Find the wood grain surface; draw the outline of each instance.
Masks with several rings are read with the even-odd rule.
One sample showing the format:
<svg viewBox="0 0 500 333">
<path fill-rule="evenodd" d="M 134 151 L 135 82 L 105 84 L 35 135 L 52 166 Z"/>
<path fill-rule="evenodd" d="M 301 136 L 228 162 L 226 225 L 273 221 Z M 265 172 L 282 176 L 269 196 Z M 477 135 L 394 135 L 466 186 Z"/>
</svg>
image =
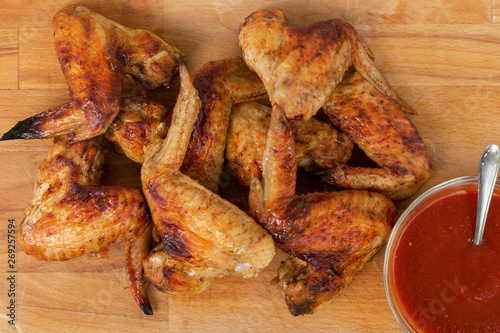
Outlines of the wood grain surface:
<svg viewBox="0 0 500 333">
<path fill-rule="evenodd" d="M 400 211 L 425 190 L 448 179 L 477 173 L 479 156 L 488 144 L 500 143 L 500 1 L 496 0 L 388 0 L 368 0 L 252 1 L 114 0 L 110 1 L 82 0 L 81 4 L 127 26 L 151 30 L 186 53 L 189 71 L 192 75 L 206 62 L 240 54 L 237 38 L 239 23 L 253 11 L 262 8 L 281 8 L 286 12 L 291 25 L 302 25 L 325 19 L 342 18 L 355 26 L 373 51 L 377 66 L 396 90 L 419 114 L 411 117 L 427 145 L 435 167 L 434 175 L 413 197 L 397 203 Z M 144 316 L 131 296 L 125 272 L 123 246 L 114 245 L 99 255 L 87 256 L 64 262 L 38 262 L 17 247 L 15 280 L 16 328 L 6 322 L 10 302 L 7 259 L 7 227 L 9 218 L 20 222 L 24 211 L 33 194 L 37 168 L 51 144 L 50 140 L 0 142 L 0 332 L 47 332 L 379 332 L 401 332 L 385 298 L 382 275 L 383 250 L 355 277 L 352 286 L 315 314 L 296 318 L 290 315 L 278 287 L 270 284 L 284 255 L 279 252 L 272 264 L 258 276 L 250 279 L 231 277 L 220 279 L 204 294 L 193 296 L 170 296 L 151 289 L 151 297 L 155 315 Z M 22 119 L 69 100 L 67 88 L 54 51 L 51 27 L 52 17 L 60 9 L 75 2 L 67 0 L 26 1 L 16 0 L 0 0 L 0 134 L 5 132 Z M 111 154 L 107 169 L 109 183 L 130 183 L 137 187 L 139 167 Z"/>
</svg>

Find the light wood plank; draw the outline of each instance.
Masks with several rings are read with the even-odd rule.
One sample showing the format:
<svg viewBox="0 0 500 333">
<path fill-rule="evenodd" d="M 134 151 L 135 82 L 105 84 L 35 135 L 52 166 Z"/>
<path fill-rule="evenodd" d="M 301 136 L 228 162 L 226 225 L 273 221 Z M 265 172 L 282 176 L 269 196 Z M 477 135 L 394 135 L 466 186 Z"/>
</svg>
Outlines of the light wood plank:
<svg viewBox="0 0 500 333">
<path fill-rule="evenodd" d="M 421 114 L 410 117 L 419 130 L 429 150 L 435 166 L 435 175 L 424 185 L 424 189 L 431 186 L 438 181 L 442 181 L 443 177 L 457 177 L 476 174 L 478 170 L 478 161 L 485 147 L 489 144 L 498 141 L 499 124 L 492 120 L 500 118 L 500 86 L 464 86 L 434 87 L 414 86 L 411 91 L 408 99 Z M 479 128 L 482 130 L 470 130 Z"/>
<path fill-rule="evenodd" d="M 487 145 L 498 142 L 498 132 L 500 128 L 495 119 L 500 119 L 500 86 L 478 86 L 414 86 L 405 91 L 407 100 L 420 114 L 409 117 L 417 127 L 430 153 L 433 163 L 434 171 L 433 175 L 412 197 L 396 203 L 400 210 L 408 206 L 416 197 L 432 187 L 444 181 L 459 177 L 478 174 L 479 159 Z"/>
<path fill-rule="evenodd" d="M 481 85 L 500 85 L 500 69 L 495 65 L 500 59 L 500 27 L 496 25 L 457 25 L 396 25 L 374 26 L 356 26 L 361 35 L 366 39 L 375 56 L 376 65 L 392 84 L 398 86 L 418 86 Z"/>
<path fill-rule="evenodd" d="M 0 61 L 2 64 L 2 70 L 0 73 L 0 89 L 18 89 L 18 67 L 19 63 L 18 44 L 18 28 L 11 28 L 9 29 L 0 29 Z"/>
<path fill-rule="evenodd" d="M 67 86 L 62 89 L 54 90 L 56 89 L 28 90 L 0 91 L 0 99 L 2 102 L 0 105 L 0 114 L 3 121 L 0 125 L 0 133 L 3 133 L 12 127 L 19 121 L 42 112 L 52 107 L 68 102 L 70 100 Z"/>
<path fill-rule="evenodd" d="M 169 323 L 163 319 L 152 321 L 149 317 L 135 318 L 131 317 L 127 314 L 109 315 L 96 313 L 78 312 L 65 309 L 50 310 L 48 313 L 46 308 L 39 308 L 28 306 L 20 306 L 17 311 L 21 314 L 17 322 L 22 332 L 32 332 L 63 333 L 70 332 L 74 333 L 95 332 L 124 333 L 166 333 L 171 332 L 169 329 Z"/>
<path fill-rule="evenodd" d="M 50 108 L 64 103 L 70 100 L 67 88 L 58 90 L 0 90 L 0 120 L 0 133 L 2 135 L 10 129 L 20 121 L 44 111 Z M 23 140 L 5 141 L 0 143 L 0 147 L 1 151 L 37 151 L 46 152 L 51 144 L 52 140 L 47 139 L 43 140 Z"/>
<path fill-rule="evenodd" d="M 291 317 L 278 287 L 270 285 L 258 285 L 255 279 L 224 278 L 221 282 L 213 285 L 206 293 L 195 296 L 169 298 L 169 322 L 173 331 L 203 332 L 206 327 L 210 327 L 212 332 L 225 332 L 232 330 L 247 332 L 302 332 L 307 328 L 317 332 L 400 332 L 396 322 L 392 322 L 392 315 L 385 299 L 381 273 L 361 271 L 355 278 L 351 286 L 312 316 Z M 270 272 L 267 268 L 258 278 L 267 281 L 275 275 L 275 270 Z M 193 313 L 200 314 L 192 317 Z"/>
<path fill-rule="evenodd" d="M 0 152 L 0 175 L 0 187 L 3 191 L 0 191 L 0 201 L 1 203 L 0 210 L 24 210 L 27 206 L 32 196 L 34 181 L 33 173 L 34 165 L 34 157 L 32 152 Z"/>
<path fill-rule="evenodd" d="M 19 55 L 20 59 L 19 74 L 19 83 L 20 89 L 67 89 L 67 85 L 58 62 L 52 38 L 52 32 L 51 28 L 27 28 L 20 29 L 19 36 Z"/>
<path fill-rule="evenodd" d="M 57 310 L 68 310 L 76 312 L 100 314 L 105 315 L 121 315 L 125 314 L 130 318 L 138 318 L 146 317 L 135 301 L 131 292 L 125 272 L 125 266 L 120 271 L 106 270 L 99 272 L 83 272 L 73 273 L 67 272 L 62 269 L 57 272 L 45 273 L 17 273 L 17 288 L 21 294 L 17 304 Z M 161 297 L 153 301 L 154 311 L 158 317 L 165 317 L 168 309 L 166 302 L 166 297 Z"/>
<path fill-rule="evenodd" d="M 95 0 L 87 0 L 76 3 L 85 6 L 91 9 L 122 24 L 136 28 L 161 28 L 163 21 L 163 0 L 131 0 L 124 2 L 120 0 L 103 1 Z M 41 0 L 26 2 L 20 1 L 0 0 L 0 7 L 2 10 L 2 22 L 0 23 L 2 27 L 10 27 L 51 28 L 53 17 L 57 11 L 67 6 L 77 4 L 73 1 L 69 0 L 53 0 L 41 1 Z"/>
<path fill-rule="evenodd" d="M 500 0 L 492 0 L 492 19 L 493 23 L 500 23 Z"/>
<path fill-rule="evenodd" d="M 485 0 L 455 0 L 443 2 L 434 0 L 414 1 L 385 1 L 381 0 L 363 1 L 342 0 L 338 1 L 332 1 L 318 0 L 305 2 L 298 0 L 285 1 L 280 2 L 263 0 L 246 1 L 242 0 L 228 1 L 222 0 L 199 2 L 194 6 L 188 2 L 180 0 L 174 0 L 164 6 L 165 18 L 164 25 L 169 25 L 174 19 L 182 29 L 192 29 L 194 38 L 201 32 L 193 27 L 199 26 L 203 31 L 208 26 L 224 26 L 236 30 L 242 20 L 256 10 L 264 8 L 269 9 L 283 9 L 292 25 L 306 24 L 322 20 L 341 18 L 353 24 L 368 24 L 372 25 L 385 24 L 413 24 L 417 23 L 434 24 L 445 23 L 449 24 L 464 23 L 472 24 L 477 23 L 491 23 L 491 1 Z M 193 15 L 199 19 L 195 21 L 190 20 Z"/>
<path fill-rule="evenodd" d="M 411 1 L 385 1 L 381 0 L 363 1 L 342 0 L 338 1 L 317 0 L 309 1 L 305 6 L 303 1 L 295 0 L 283 2 L 256 0 L 250 2 L 242 0 L 230 1 L 222 0 L 193 3 L 179 0 L 165 2 L 158 0 L 149 0 L 145 1 L 133 0 L 124 3 L 118 0 L 103 2 L 96 0 L 87 0 L 79 3 L 103 14 L 123 24 L 141 28 L 162 27 L 161 14 L 162 8 L 168 14 L 178 13 L 188 19 L 194 15 L 198 19 L 206 20 L 208 16 L 213 16 L 216 21 L 218 16 L 224 20 L 237 20 L 237 24 L 254 10 L 265 8 L 281 8 L 291 15 L 291 22 L 310 22 L 335 18 L 341 18 L 354 23 L 382 24 L 395 23 L 423 23 L 427 24 L 444 23 L 450 24 L 461 23 L 491 23 L 492 15 L 492 5 L 490 0 L 452 0 L 444 2 L 433 0 Z M 75 3 L 68 0 L 33 1 L 29 3 L 5 0 L 0 0 L 0 6 L 3 10 L 3 17 L 2 26 L 7 27 L 29 26 L 34 27 L 45 27 L 50 26 L 54 14 L 63 7 Z M 197 22 L 190 21 L 190 25 Z"/>
</svg>

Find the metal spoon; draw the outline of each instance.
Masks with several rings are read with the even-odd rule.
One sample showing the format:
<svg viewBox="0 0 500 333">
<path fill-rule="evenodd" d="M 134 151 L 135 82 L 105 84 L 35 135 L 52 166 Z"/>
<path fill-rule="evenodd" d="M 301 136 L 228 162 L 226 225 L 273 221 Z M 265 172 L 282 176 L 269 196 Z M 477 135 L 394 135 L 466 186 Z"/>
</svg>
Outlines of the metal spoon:
<svg viewBox="0 0 500 333">
<path fill-rule="evenodd" d="M 478 200 L 476 224 L 474 244 L 479 245 L 482 243 L 484 230 L 491 199 L 499 170 L 500 162 L 500 151 L 498 146 L 493 144 L 488 146 L 484 152 L 480 162 L 479 171 Z"/>
</svg>

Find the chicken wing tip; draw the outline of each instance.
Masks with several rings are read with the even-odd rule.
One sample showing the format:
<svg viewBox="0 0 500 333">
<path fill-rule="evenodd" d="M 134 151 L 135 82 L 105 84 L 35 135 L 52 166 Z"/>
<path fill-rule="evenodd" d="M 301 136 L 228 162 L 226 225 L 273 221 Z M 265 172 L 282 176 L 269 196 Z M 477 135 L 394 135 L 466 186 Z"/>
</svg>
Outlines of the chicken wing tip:
<svg viewBox="0 0 500 333">
<path fill-rule="evenodd" d="M 139 305 L 144 314 L 149 315 L 153 315 L 153 310 L 151 305 L 149 301 L 150 300 L 146 300 L 141 303 L 139 303 Z"/>
<path fill-rule="evenodd" d="M 308 302 L 305 302 L 300 304 L 288 303 L 287 304 L 288 309 L 291 314 L 295 317 L 302 316 L 308 314 L 312 314 L 315 310 L 314 306 L 312 301 Z"/>
<path fill-rule="evenodd" d="M 28 118 L 19 122 L 12 128 L 1 137 L 0 141 L 14 140 L 19 139 L 40 139 L 45 137 L 43 131 L 40 131 L 37 127 L 37 116 L 32 117 Z"/>
</svg>

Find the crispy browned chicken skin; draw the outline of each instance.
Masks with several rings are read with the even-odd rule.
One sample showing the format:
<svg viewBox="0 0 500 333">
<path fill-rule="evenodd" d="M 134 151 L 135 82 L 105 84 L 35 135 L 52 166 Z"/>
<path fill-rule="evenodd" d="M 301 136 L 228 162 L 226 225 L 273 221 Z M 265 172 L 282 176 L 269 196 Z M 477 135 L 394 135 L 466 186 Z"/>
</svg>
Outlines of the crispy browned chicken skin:
<svg viewBox="0 0 500 333">
<path fill-rule="evenodd" d="M 431 160 L 425 145 L 416 128 L 412 123 L 394 103 L 360 75 L 355 73 L 339 84 L 323 108 L 335 126 L 345 132 L 380 168 L 350 167 L 341 163 L 324 174 L 323 180 L 343 188 L 368 190 L 380 192 L 392 199 L 403 199 L 412 195 L 432 174 Z"/>
<path fill-rule="evenodd" d="M 150 99 L 141 97 L 123 97 L 121 108 L 119 113 L 105 134 L 105 138 L 110 141 L 116 143 L 128 158 L 138 163 L 143 163 L 145 152 L 149 146 L 153 138 L 157 136 L 163 139 L 166 135 L 170 122 L 171 112 L 168 112 L 164 106 Z"/>
<path fill-rule="evenodd" d="M 199 184 L 198 182 L 184 174 L 180 170 L 201 103 L 184 64 L 180 64 L 181 88 L 173 114 L 172 123 L 163 144 L 159 138 L 153 142 L 148 151 L 141 172 L 143 189 L 162 242 L 144 261 L 146 276 L 159 290 L 176 294 L 189 294 L 202 292 L 218 277 L 228 274 L 241 274 L 245 277 L 249 277 L 260 271 L 268 265 L 274 256 L 274 244 L 270 235 L 250 217 L 233 205 Z"/>
<path fill-rule="evenodd" d="M 193 85 L 197 89 L 201 104 L 200 110 L 187 151 L 182 170 L 185 174 L 194 179 L 207 188 L 214 192 L 218 192 L 218 187 L 223 168 L 227 132 L 232 104 L 261 99 L 267 95 L 262 83 L 256 74 L 248 70 L 241 58 L 230 58 L 222 60 L 206 63 L 193 78 Z"/>
<path fill-rule="evenodd" d="M 34 197 L 25 212 L 23 220 L 20 225 L 19 243 L 25 252 L 40 260 L 66 260 L 88 253 L 98 251 L 113 242 L 126 241 L 127 268 L 134 296 L 145 313 L 153 314 L 147 295 L 142 260 L 149 252 L 151 245 L 151 228 L 152 224 L 145 199 L 139 190 L 125 187 L 98 185 L 102 171 L 103 157 L 97 138 L 70 144 L 65 136 L 54 139 L 54 144 L 39 169 Z"/>
<path fill-rule="evenodd" d="M 271 108 L 255 102 L 236 104 L 231 112 L 226 149 L 226 158 L 228 162 L 228 167 L 238 180 L 241 186 L 248 190 L 252 178 L 262 179 L 262 158 L 271 116 Z M 312 118 L 307 121 L 295 122 L 291 124 L 294 135 L 297 165 L 307 170 L 319 170 L 331 168 L 340 163 L 346 163 L 352 154 L 353 144 L 347 135 L 335 129 L 330 123 Z"/>
<path fill-rule="evenodd" d="M 69 134 L 69 141 L 74 142 L 94 137 L 105 132 L 119 111 L 122 97 L 124 73 L 131 74 L 147 86 L 153 88 L 168 84 L 172 76 L 176 72 L 178 63 L 182 57 L 181 53 L 175 48 L 167 44 L 154 34 L 144 30 L 127 28 L 81 6 L 67 6 L 55 15 L 53 23 L 55 46 L 59 61 L 70 90 L 71 102 L 56 107 L 20 122 L 3 136 L 1 140 L 45 138 Z"/>
<path fill-rule="evenodd" d="M 263 225 L 272 235 L 278 247 L 291 255 L 280 267 L 278 273 L 279 283 L 284 292 L 286 302 L 291 313 L 295 316 L 312 313 L 351 283 L 353 277 L 386 241 L 397 213 L 394 203 L 379 193 L 363 191 L 352 191 L 313 193 L 295 195 L 296 177 L 296 161 L 292 130 L 281 108 L 276 103 L 273 108 L 264 155 L 262 182 L 254 178 L 252 181 L 249 200 L 250 208 L 259 223 Z"/>
<path fill-rule="evenodd" d="M 333 20 L 315 23 L 304 27 L 287 27 L 287 18 L 282 10 L 258 10 L 246 18 L 240 25 L 239 41 L 246 64 L 257 73 L 262 80 L 272 102 L 281 106 L 289 119 L 306 120 L 312 117 L 324 104 L 349 67 L 353 64 L 357 71 L 400 106 L 404 111 L 413 112 L 411 108 L 397 96 L 371 61 L 369 50 L 352 26 L 340 20 Z"/>
</svg>

